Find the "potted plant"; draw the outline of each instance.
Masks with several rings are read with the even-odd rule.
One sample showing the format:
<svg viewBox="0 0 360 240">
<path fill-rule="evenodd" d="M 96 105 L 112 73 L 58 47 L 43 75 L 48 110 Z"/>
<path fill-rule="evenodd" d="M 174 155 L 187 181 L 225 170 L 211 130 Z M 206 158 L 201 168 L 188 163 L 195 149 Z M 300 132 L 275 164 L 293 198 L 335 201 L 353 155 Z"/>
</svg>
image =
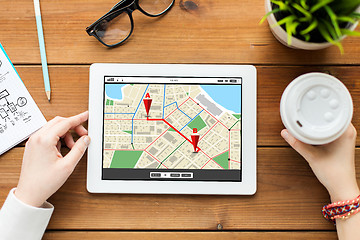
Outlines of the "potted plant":
<svg viewBox="0 0 360 240">
<path fill-rule="evenodd" d="M 360 0 L 265 0 L 266 14 L 260 22 L 261 23 L 267 19 L 273 34 L 280 42 L 292 48 L 310 50 L 315 50 L 325 48 L 335 44 L 343 54 L 343 48 L 341 42 L 347 35 L 352 36 L 360 36 L 360 32 L 354 31 L 360 18 Z"/>
</svg>

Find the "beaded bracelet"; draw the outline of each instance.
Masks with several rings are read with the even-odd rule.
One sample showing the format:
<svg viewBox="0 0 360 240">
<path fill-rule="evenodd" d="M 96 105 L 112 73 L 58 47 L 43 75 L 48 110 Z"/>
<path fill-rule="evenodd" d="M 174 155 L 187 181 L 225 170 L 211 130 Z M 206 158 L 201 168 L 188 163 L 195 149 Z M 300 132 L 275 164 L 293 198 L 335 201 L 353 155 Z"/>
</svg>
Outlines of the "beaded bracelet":
<svg viewBox="0 0 360 240">
<path fill-rule="evenodd" d="M 335 225 L 335 220 L 339 218 L 344 219 L 346 219 L 352 215 L 356 214 L 356 213 L 360 212 L 360 194 L 358 197 L 353 200 L 340 201 L 326 205 L 323 207 L 322 212 L 323 216 L 328 220 L 333 222 Z"/>
</svg>

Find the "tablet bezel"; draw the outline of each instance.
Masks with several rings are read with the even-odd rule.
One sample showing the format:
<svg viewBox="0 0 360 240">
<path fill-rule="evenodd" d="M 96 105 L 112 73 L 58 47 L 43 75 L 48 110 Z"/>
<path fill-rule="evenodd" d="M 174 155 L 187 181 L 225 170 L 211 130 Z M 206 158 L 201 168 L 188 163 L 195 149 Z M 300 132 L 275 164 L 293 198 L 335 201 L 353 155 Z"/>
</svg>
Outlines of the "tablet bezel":
<svg viewBox="0 0 360 240">
<path fill-rule="evenodd" d="M 146 194 L 210 194 L 233 195 L 253 195 L 256 191 L 256 70 L 254 66 L 246 65 L 207 65 L 185 64 L 107 64 L 97 63 L 91 65 L 90 70 L 89 95 L 89 124 L 88 128 L 89 134 L 92 140 L 88 150 L 87 190 L 92 193 L 123 193 Z M 102 127 L 103 121 L 103 108 L 104 76 L 161 76 L 198 77 L 242 77 L 242 155 L 241 159 L 242 163 L 242 182 L 190 181 L 157 181 L 135 180 L 102 180 L 102 143 L 103 131 Z"/>
</svg>

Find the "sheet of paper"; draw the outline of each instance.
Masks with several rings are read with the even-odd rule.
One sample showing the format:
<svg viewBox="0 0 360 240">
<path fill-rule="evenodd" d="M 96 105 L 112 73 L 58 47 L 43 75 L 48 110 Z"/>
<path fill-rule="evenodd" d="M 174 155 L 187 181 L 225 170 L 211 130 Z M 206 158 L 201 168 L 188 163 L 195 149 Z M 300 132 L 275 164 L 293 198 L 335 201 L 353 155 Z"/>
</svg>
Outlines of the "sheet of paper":
<svg viewBox="0 0 360 240">
<path fill-rule="evenodd" d="M 46 123 L 46 120 L 32 98 L 11 62 L 4 49 L 0 43 L 0 155 L 24 140 L 40 128 Z"/>
</svg>

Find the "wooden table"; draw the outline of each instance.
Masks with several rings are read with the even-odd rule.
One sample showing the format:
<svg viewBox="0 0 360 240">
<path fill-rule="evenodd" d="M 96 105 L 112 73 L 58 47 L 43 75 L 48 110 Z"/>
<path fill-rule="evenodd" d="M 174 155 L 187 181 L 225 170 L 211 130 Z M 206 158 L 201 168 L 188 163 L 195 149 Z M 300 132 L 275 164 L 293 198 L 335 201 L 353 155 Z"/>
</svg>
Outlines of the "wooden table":
<svg viewBox="0 0 360 240">
<path fill-rule="evenodd" d="M 315 71 L 330 73 L 342 80 L 352 93 L 355 107 L 354 124 L 359 130 L 360 82 L 360 39 L 348 38 L 344 40 L 345 54 L 341 55 L 336 47 L 311 52 L 290 49 L 282 45 L 273 37 L 267 24 L 257 25 L 264 13 L 264 0 L 258 0 L 188 0 L 176 0 L 175 7 L 164 17 L 155 19 L 146 17 L 138 12 L 134 12 L 135 32 L 126 44 L 115 49 L 107 49 L 86 34 L 84 29 L 113 6 L 118 1 L 106 0 L 42 0 L 41 4 L 46 46 L 52 90 L 52 99 L 50 104 L 45 97 L 37 34 L 32 0 L 22 0 L 10 1 L 0 0 L 0 23 L 1 29 L 0 40 L 34 99 L 48 120 L 58 115 L 71 116 L 87 109 L 89 68 L 90 64 L 96 62 L 137 63 L 185 63 L 254 64 L 258 71 L 258 190 L 255 196 L 215 196 L 129 195 L 91 194 L 86 191 L 86 156 L 81 162 L 65 185 L 49 200 L 56 208 L 44 239 L 204 239 L 336 239 L 335 228 L 323 219 L 320 210 L 329 200 L 328 194 L 315 177 L 306 162 L 282 140 L 279 134 L 283 127 L 279 114 L 279 103 L 282 92 L 288 83 L 300 74 Z M 4 201 L 10 189 L 17 185 L 25 144 L 21 144 L 0 157 L 0 205 Z M 357 153 L 357 175 L 360 180 L 360 152 L 358 148 Z"/>
</svg>

